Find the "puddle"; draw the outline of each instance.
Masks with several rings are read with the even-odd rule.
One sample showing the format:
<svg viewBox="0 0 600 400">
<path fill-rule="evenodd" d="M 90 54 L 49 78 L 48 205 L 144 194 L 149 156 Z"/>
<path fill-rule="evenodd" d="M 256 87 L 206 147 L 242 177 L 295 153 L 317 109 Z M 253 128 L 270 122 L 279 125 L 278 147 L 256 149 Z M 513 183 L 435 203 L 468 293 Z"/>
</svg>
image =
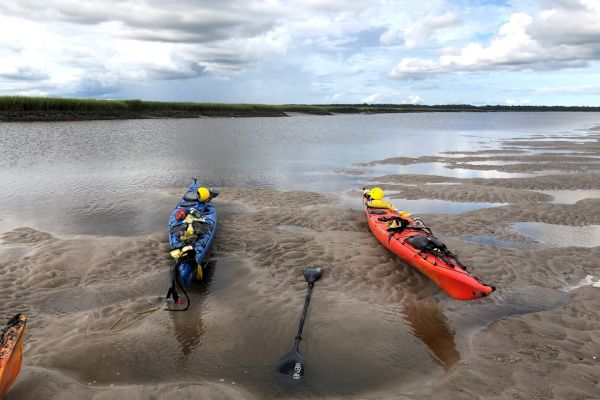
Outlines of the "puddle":
<svg viewBox="0 0 600 400">
<path fill-rule="evenodd" d="M 535 176 L 535 174 L 529 173 L 519 173 L 503 172 L 492 170 L 484 170 L 461 168 L 448 168 L 445 163 L 436 162 L 431 163 L 421 163 L 405 165 L 394 165 L 390 164 L 376 165 L 371 167 L 367 167 L 369 171 L 377 176 L 386 175 L 412 174 L 427 175 L 434 175 L 457 178 L 507 178 L 530 177 Z"/>
<path fill-rule="evenodd" d="M 462 185 L 462 182 L 427 182 L 422 185 L 430 186 L 441 185 L 447 186 L 445 185 Z M 412 185 L 405 185 L 408 186 L 419 186 L 416 184 Z"/>
<path fill-rule="evenodd" d="M 478 156 L 482 157 L 489 156 L 522 156 L 526 151 L 507 152 L 501 149 L 495 151 L 491 150 L 486 153 L 479 152 L 463 153 L 452 153 L 444 152 L 438 153 L 446 158 L 454 158 L 461 159 L 459 158 Z"/>
<path fill-rule="evenodd" d="M 16 259 L 32 254 L 35 250 L 32 245 L 14 244 L 0 244 L 0 262 L 4 262 Z"/>
<path fill-rule="evenodd" d="M 299 226 L 295 225 L 279 225 L 277 228 L 284 231 L 290 232 L 296 234 L 305 235 L 309 235 L 316 234 L 316 231 L 312 229 Z"/>
<path fill-rule="evenodd" d="M 568 286 L 563 289 L 563 291 L 568 292 L 578 289 L 582 287 L 590 286 L 598 288 L 600 288 L 600 278 L 597 279 L 597 281 L 594 281 L 594 277 L 592 275 L 588 275 L 578 283 L 577 284 Z"/>
<path fill-rule="evenodd" d="M 469 161 L 463 162 L 461 163 L 467 166 L 470 165 L 482 165 L 503 166 L 527 163 L 523 161 L 500 160 L 486 160 L 484 161 Z M 456 161 L 460 162 L 462 161 L 458 160 Z"/>
<path fill-rule="evenodd" d="M 546 170 L 538 170 L 532 175 L 535 176 L 558 175 L 569 175 L 575 173 L 577 173 L 577 171 L 565 170 L 558 170 L 548 169 Z M 585 173 L 599 173 L 600 171 L 600 170 L 587 168 L 584 170 L 578 172 Z M 565 179 L 569 179 L 567 178 L 565 177 Z"/>
<path fill-rule="evenodd" d="M 512 316 L 551 310 L 566 306 L 570 300 L 570 295 L 564 291 L 536 286 L 515 284 L 507 287 L 500 287 L 494 292 L 493 299 L 484 301 L 465 304 L 457 301 L 448 304 L 448 318 L 454 328 L 468 331 L 472 329 L 476 331 L 483 328 L 492 322 Z"/>
<path fill-rule="evenodd" d="M 561 204 L 574 204 L 580 200 L 588 198 L 600 198 L 600 190 L 536 190 L 536 192 L 547 194 L 552 196 L 555 198 L 550 202 Z"/>
<path fill-rule="evenodd" d="M 547 244 L 556 247 L 574 246 L 583 247 L 591 247 L 600 246 L 600 225 L 574 226 L 549 224 L 537 222 L 519 222 L 511 225 L 513 230 L 523 235 L 528 236 L 541 243 Z"/>
<path fill-rule="evenodd" d="M 415 199 L 411 200 L 392 197 L 400 192 L 390 190 L 386 192 L 386 200 L 390 201 L 394 206 L 412 214 L 457 214 L 478 209 L 504 206 L 507 203 L 471 202 L 454 202 L 446 200 L 434 199 Z M 342 206 L 357 210 L 364 210 L 363 199 L 361 195 L 352 195 L 348 193 L 342 193 L 340 196 Z M 313 207 L 303 207 L 303 209 L 309 209 Z"/>
<path fill-rule="evenodd" d="M 477 235 L 473 236 L 462 236 L 458 238 L 465 242 L 481 245 L 488 245 L 501 248 L 514 249 L 531 249 L 540 248 L 539 244 L 533 243 L 526 243 L 514 241 L 501 240 L 493 235 Z"/>
<path fill-rule="evenodd" d="M 419 199 L 415 200 L 397 199 L 391 199 L 392 203 L 398 208 L 414 214 L 458 214 L 478 209 L 498 207 L 506 205 L 506 203 L 472 202 L 454 202 L 445 200 L 433 199 Z"/>
<path fill-rule="evenodd" d="M 550 154 L 563 154 L 584 155 L 588 155 L 592 157 L 594 156 L 593 151 L 577 150 L 566 149 L 562 150 L 558 149 L 530 149 L 526 152 L 531 155 Z"/>
</svg>

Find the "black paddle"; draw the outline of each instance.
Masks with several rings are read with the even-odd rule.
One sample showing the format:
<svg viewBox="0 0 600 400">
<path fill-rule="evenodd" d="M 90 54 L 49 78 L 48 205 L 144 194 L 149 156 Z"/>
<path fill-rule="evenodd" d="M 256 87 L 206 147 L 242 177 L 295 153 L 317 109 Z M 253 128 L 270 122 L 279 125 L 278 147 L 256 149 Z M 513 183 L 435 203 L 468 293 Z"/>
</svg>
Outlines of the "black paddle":
<svg viewBox="0 0 600 400">
<path fill-rule="evenodd" d="M 304 361 L 299 352 L 299 347 L 302 337 L 303 329 L 314 284 L 321 276 L 323 272 L 323 268 L 320 267 L 304 268 L 304 277 L 308 284 L 308 289 L 303 310 L 300 321 L 298 330 L 292 350 L 283 356 L 277 363 L 276 368 L 280 373 L 290 376 L 294 382 L 299 382 L 304 374 Z"/>
</svg>

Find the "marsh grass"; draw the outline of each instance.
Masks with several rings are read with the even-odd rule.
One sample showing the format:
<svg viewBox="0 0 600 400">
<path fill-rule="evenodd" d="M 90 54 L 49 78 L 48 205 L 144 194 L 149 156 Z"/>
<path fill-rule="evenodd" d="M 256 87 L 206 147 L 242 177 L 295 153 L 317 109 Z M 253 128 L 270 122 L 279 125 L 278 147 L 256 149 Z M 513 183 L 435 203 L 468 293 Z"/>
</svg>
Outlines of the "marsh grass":
<svg viewBox="0 0 600 400">
<path fill-rule="evenodd" d="M 0 96 L 0 111 L 34 111 L 38 110 L 47 111 L 75 111 L 79 110 L 92 111 L 116 111 L 120 110 L 137 111 L 167 110 L 200 111 L 208 110 L 215 111 L 238 110 L 250 111 L 253 110 L 277 110 L 276 106 L 257 104 L 202 103 L 186 102 L 167 102 L 132 100 L 107 100 L 64 98 L 34 97 L 16 96 Z"/>
<path fill-rule="evenodd" d="M 318 115 L 328 115 L 337 113 L 358 114 L 419 112 L 484 112 L 507 111 L 600 111 L 600 107 L 509 106 L 493 105 L 483 106 L 461 105 L 373 104 L 337 104 L 321 105 L 293 104 L 279 105 L 181 102 L 170 102 L 131 100 L 113 100 L 12 96 L 0 96 L 0 120 L 10 121 L 110 119 L 187 117 L 210 116 L 284 116 L 289 112 L 293 112 Z"/>
<path fill-rule="evenodd" d="M 93 111 L 102 110 L 126 110 L 128 106 L 125 101 L 115 100 L 76 99 L 66 98 L 31 97 L 17 96 L 0 96 L 0 111 L 75 111 L 80 110 Z"/>
</svg>

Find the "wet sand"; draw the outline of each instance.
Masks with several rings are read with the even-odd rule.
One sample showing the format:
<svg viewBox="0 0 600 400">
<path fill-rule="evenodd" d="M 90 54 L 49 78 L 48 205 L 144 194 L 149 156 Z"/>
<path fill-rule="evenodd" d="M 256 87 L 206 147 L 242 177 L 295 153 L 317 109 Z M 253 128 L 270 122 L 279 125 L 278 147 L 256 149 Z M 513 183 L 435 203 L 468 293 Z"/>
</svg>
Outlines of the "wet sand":
<svg viewBox="0 0 600 400">
<path fill-rule="evenodd" d="M 569 204 L 552 203 L 552 196 L 535 190 L 600 190 L 598 130 L 590 130 L 584 143 L 569 136 L 505 141 L 496 149 L 411 159 L 404 157 L 383 162 L 400 165 L 430 161 L 474 170 L 482 167 L 472 161 L 512 161 L 516 172 L 558 170 L 563 173 L 519 178 L 474 179 L 410 174 L 365 178 L 364 185 L 382 181 L 385 189 L 394 190 L 393 203 L 402 208 L 402 199 L 437 199 L 459 202 L 507 203 L 501 206 L 454 214 L 422 214 L 423 219 L 478 277 L 499 287 L 496 293 L 485 299 L 469 302 L 452 301 L 430 281 L 383 248 L 368 231 L 360 206 L 360 190 L 340 195 L 225 186 L 215 201 L 219 214 L 219 229 L 213 254 L 217 261 L 205 282 L 193 287 L 191 309 L 185 313 L 158 311 L 120 333 L 111 332 L 110 327 L 119 317 L 163 304 L 171 265 L 164 231 L 134 236 L 59 235 L 33 226 L 15 228 L 3 234 L 1 246 L 13 249 L 0 260 L 0 315 L 7 316 L 15 310 L 29 314 L 25 368 L 6 399 L 164 398 L 221 399 L 315 398 L 398 399 L 600 399 L 600 291 L 594 284 L 600 276 L 600 247 L 545 246 L 511 228 L 517 222 L 535 222 L 576 227 L 600 224 L 600 199 L 588 198 Z M 277 377 L 272 365 L 291 347 L 306 288 L 302 267 L 324 265 L 327 274 L 316 285 L 301 351 L 307 363 L 304 384 L 293 386 Z M 160 193 L 165 202 L 175 203 L 185 188 L 173 188 Z M 480 235 L 492 238 L 485 244 L 472 243 L 461 238 Z M 522 247 L 510 248 L 494 245 L 494 240 L 521 243 Z M 380 161 L 352 167 L 366 168 Z M 483 165 L 499 171 L 503 166 Z"/>
</svg>

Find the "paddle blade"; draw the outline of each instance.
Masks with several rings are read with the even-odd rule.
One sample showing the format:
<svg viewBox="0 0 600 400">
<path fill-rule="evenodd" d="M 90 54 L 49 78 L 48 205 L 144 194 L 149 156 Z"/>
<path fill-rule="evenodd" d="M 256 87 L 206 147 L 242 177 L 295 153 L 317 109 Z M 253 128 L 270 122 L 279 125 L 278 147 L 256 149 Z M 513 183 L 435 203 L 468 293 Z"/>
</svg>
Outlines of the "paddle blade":
<svg viewBox="0 0 600 400">
<path fill-rule="evenodd" d="M 323 272 L 323 268 L 321 267 L 314 267 L 310 268 L 305 268 L 304 270 L 304 274 L 305 280 L 309 283 L 313 283 L 319 279 L 322 276 Z"/>
<path fill-rule="evenodd" d="M 298 351 L 292 350 L 281 358 L 276 365 L 276 370 L 282 374 L 290 376 L 293 381 L 299 382 L 304 374 L 304 361 L 302 357 Z"/>
</svg>

